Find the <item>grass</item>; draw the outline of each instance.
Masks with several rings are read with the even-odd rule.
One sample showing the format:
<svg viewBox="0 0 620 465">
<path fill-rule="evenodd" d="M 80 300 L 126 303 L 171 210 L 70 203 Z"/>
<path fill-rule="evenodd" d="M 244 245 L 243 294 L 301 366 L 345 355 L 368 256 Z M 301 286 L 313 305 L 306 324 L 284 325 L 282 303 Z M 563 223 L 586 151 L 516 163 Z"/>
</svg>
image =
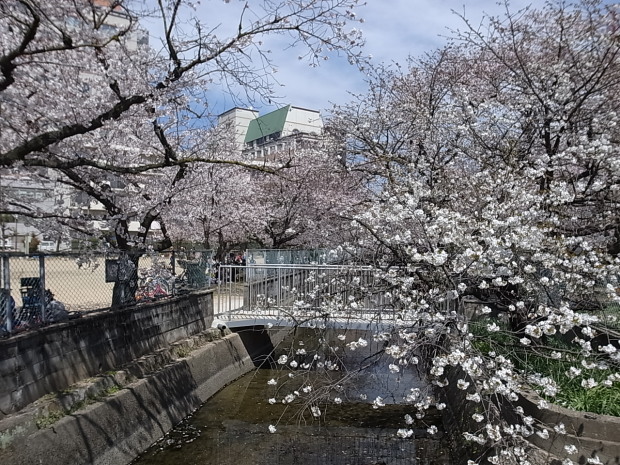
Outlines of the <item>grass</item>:
<svg viewBox="0 0 620 465">
<path fill-rule="evenodd" d="M 583 411 L 616 416 L 620 416 L 620 390 L 616 383 L 615 387 L 604 387 L 599 386 L 589 389 L 577 389 L 570 394 L 565 396 L 557 403 L 573 410 Z"/>
<path fill-rule="evenodd" d="M 120 391 L 121 387 L 117 385 L 114 385 L 109 387 L 104 390 L 97 396 L 97 400 L 99 400 L 102 398 L 110 396 Z"/>
<path fill-rule="evenodd" d="M 55 423 L 65 416 L 67 414 L 62 411 L 55 411 L 47 415 L 41 417 L 36 420 L 36 424 L 39 429 L 43 429 L 48 427 Z"/>
<path fill-rule="evenodd" d="M 600 319 L 603 326 L 607 327 L 614 330 L 619 331 L 620 329 L 620 305 L 609 305 L 604 308 L 598 311 L 594 312 Z"/>
<path fill-rule="evenodd" d="M 102 400 L 107 397 L 111 396 L 120 391 L 121 387 L 117 385 L 112 385 L 103 390 L 96 395 L 87 397 L 83 400 L 72 405 L 68 411 L 58 410 L 53 411 L 36 419 L 36 424 L 39 429 L 43 429 L 51 426 L 65 416 L 80 410 L 85 407 L 94 403 Z"/>
<path fill-rule="evenodd" d="M 544 346 L 522 346 L 516 336 L 498 322 L 502 330 L 497 332 L 489 332 L 485 327 L 492 320 L 486 320 L 470 324 L 472 332 L 477 338 L 473 345 L 484 354 L 488 354 L 493 351 L 510 359 L 518 370 L 526 377 L 534 375 L 551 378 L 557 385 L 559 389 L 558 395 L 552 397 L 543 395 L 540 388 L 532 386 L 546 400 L 573 410 L 616 416 L 620 416 L 620 383 L 616 382 L 611 386 L 604 386 L 600 383 L 616 371 L 609 369 L 586 369 L 580 364 L 581 360 L 575 346 L 567 343 L 556 337 L 547 337 Z M 586 388 L 581 385 L 582 380 L 591 378 L 599 384 L 592 388 Z M 566 374 L 571 367 L 581 368 L 581 374 L 576 376 Z M 562 353 L 562 359 L 555 359 L 550 356 L 553 351 Z"/>
</svg>

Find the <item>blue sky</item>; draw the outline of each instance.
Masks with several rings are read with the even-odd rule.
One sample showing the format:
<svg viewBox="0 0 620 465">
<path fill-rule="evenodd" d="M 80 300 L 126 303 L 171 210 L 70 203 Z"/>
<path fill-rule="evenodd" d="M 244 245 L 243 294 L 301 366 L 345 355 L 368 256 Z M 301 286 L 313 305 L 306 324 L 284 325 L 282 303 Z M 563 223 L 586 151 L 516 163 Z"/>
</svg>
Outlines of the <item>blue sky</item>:
<svg viewBox="0 0 620 465">
<path fill-rule="evenodd" d="M 452 10 L 464 13 L 474 24 L 479 24 L 484 12 L 491 13 L 499 13 L 503 10 L 492 0 L 468 0 L 465 8 L 463 4 L 464 0 L 368 0 L 368 4 L 359 9 L 359 16 L 364 18 L 364 23 L 359 25 L 364 34 L 366 42 L 365 53 L 371 56 L 374 63 L 396 63 L 405 64 L 408 56 L 418 57 L 445 44 L 451 29 L 462 27 L 463 22 Z M 285 85 L 283 92 L 287 101 L 294 105 L 321 110 L 331 107 L 331 103 L 343 103 L 350 100 L 349 92 L 362 92 L 366 87 L 364 75 L 351 66 L 343 59 L 333 59 L 323 63 L 320 68 L 310 68 L 299 61 L 291 63 L 283 60 L 278 75 Z M 523 7 L 530 4 L 531 0 L 513 0 L 514 7 Z"/>
<path fill-rule="evenodd" d="M 358 18 L 363 18 L 365 23 L 354 25 L 363 31 L 366 40 L 365 55 L 371 55 L 374 63 L 405 63 L 408 56 L 419 56 L 445 44 L 450 31 L 463 26 L 463 21 L 452 11 L 458 11 L 468 18 L 472 24 L 478 25 L 484 14 L 501 14 L 506 8 L 493 0 L 367 0 L 367 5 L 360 7 L 357 11 Z M 327 111 L 334 104 L 340 104 L 351 100 L 350 93 L 363 92 L 366 86 L 364 75 L 348 63 L 345 58 L 333 57 L 314 69 L 296 58 L 300 53 L 294 49 L 284 49 L 284 44 L 274 40 L 266 42 L 265 46 L 272 50 L 273 60 L 278 70 L 275 76 L 279 82 L 277 98 L 273 100 L 271 105 L 261 102 L 234 101 L 220 88 L 214 87 L 209 93 L 209 105 L 214 112 L 220 113 L 234 106 L 251 106 L 259 110 L 262 114 L 287 104 L 323 111 Z M 225 34 L 234 33 L 244 1 L 202 0 L 192 14 Z M 532 4 L 542 6 L 544 0 L 511 0 L 511 12 Z M 152 45 L 157 42 L 158 29 L 147 26 L 150 31 Z M 250 5 L 257 0 L 249 0 Z"/>
</svg>

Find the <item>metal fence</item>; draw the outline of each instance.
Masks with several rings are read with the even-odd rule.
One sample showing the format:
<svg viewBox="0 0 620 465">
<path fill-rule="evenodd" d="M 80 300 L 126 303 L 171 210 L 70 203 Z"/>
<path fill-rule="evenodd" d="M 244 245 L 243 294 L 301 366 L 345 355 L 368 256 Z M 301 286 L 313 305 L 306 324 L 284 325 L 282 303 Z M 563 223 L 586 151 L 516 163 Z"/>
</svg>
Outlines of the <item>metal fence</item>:
<svg viewBox="0 0 620 465">
<path fill-rule="evenodd" d="M 29 255 L 14 253 L 0 254 L 0 333 L 4 334 L 51 322 L 49 301 L 59 302 L 67 312 L 85 312 L 109 308 L 115 305 L 130 304 L 156 300 L 170 296 L 213 287 L 220 281 L 230 284 L 245 276 L 245 271 L 239 267 L 221 266 L 214 259 L 213 250 L 181 250 L 162 253 L 145 253 L 135 259 L 135 263 L 119 253 L 87 253 L 37 254 Z M 274 250 L 252 249 L 245 251 L 246 263 L 266 262 L 287 263 L 322 263 L 328 260 L 337 260 L 338 254 L 323 249 L 313 250 Z M 120 300 L 114 289 L 119 287 L 118 282 L 128 283 Z M 228 295 L 229 307 L 232 298 Z"/>
<path fill-rule="evenodd" d="M 341 262 L 343 255 L 341 251 L 330 249 L 248 249 L 246 252 L 247 263 L 251 265 L 278 264 L 331 264 Z"/>
<path fill-rule="evenodd" d="M 322 260 L 338 260 L 338 255 L 325 250 L 266 251 L 262 250 L 249 250 L 245 252 L 247 266 L 220 264 L 213 260 L 212 250 L 184 251 L 179 252 L 145 253 L 131 261 L 128 257 L 118 253 L 62 254 L 1 254 L 0 292 L 0 333 L 4 334 L 55 321 L 51 316 L 50 302 L 60 303 L 66 312 L 85 312 L 156 300 L 201 289 L 215 288 L 215 311 L 218 316 L 230 319 L 244 315 L 280 317 L 284 315 L 314 315 L 329 314 L 333 318 L 355 318 L 367 320 L 393 318 L 403 318 L 403 308 L 387 297 L 390 283 L 378 270 L 363 266 L 320 264 Z M 308 261 L 313 264 L 304 263 L 256 264 L 257 259 L 264 261 L 277 260 L 281 262 L 288 260 Z"/>
<path fill-rule="evenodd" d="M 146 253 L 137 258 L 137 265 L 123 266 L 123 257 L 117 253 L 95 254 L 40 254 L 36 255 L 0 254 L 0 332 L 8 333 L 53 321 L 49 309 L 52 300 L 61 304 L 67 313 L 90 311 L 109 308 L 113 305 L 115 283 L 119 281 L 131 282 L 131 295 L 125 295 L 122 304 L 151 301 L 194 290 L 207 288 L 213 284 L 212 271 L 209 262 L 211 251 L 200 251 L 182 254 L 183 258 L 177 258 L 175 253 Z"/>
<path fill-rule="evenodd" d="M 320 318 L 329 316 L 330 320 L 354 320 L 375 321 L 396 320 L 405 318 L 402 306 L 392 299 L 388 291 L 391 285 L 384 277 L 380 271 L 370 267 L 342 265 L 249 265 L 245 267 L 226 265 L 220 266 L 215 302 L 216 317 L 228 320 L 255 318 L 293 319 Z"/>
</svg>

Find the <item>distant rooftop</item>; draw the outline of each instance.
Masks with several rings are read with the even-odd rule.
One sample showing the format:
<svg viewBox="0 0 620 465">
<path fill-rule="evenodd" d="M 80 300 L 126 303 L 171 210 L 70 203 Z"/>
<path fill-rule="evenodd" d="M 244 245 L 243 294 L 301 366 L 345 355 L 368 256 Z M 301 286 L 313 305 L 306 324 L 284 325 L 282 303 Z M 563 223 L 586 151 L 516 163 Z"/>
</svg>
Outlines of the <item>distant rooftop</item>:
<svg viewBox="0 0 620 465">
<path fill-rule="evenodd" d="M 289 110 L 291 106 L 289 105 L 252 120 L 249 124 L 245 139 L 245 143 L 247 143 L 275 133 L 283 131 Z"/>
<path fill-rule="evenodd" d="M 305 132 L 320 132 L 322 125 L 321 119 L 319 111 L 288 105 L 287 106 L 251 120 L 247 129 L 244 141 L 247 144 L 260 139 L 267 138 L 273 135 L 276 139 L 296 131 Z"/>
<path fill-rule="evenodd" d="M 258 111 L 250 108 L 236 107 L 232 107 L 234 108 L 231 108 L 218 115 L 218 118 L 223 116 L 236 110 L 246 111 L 247 112 L 258 113 Z"/>
</svg>

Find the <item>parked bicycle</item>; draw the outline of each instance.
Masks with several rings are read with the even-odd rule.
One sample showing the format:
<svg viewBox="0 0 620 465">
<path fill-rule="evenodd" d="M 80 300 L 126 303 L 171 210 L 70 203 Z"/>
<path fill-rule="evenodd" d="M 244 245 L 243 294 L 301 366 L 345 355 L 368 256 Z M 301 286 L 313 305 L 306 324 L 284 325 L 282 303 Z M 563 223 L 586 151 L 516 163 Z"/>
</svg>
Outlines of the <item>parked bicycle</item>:
<svg viewBox="0 0 620 465">
<path fill-rule="evenodd" d="M 168 268 L 154 267 L 153 268 L 141 269 L 138 270 L 138 288 L 136 292 L 136 301 L 139 302 L 153 301 L 168 297 L 173 294 L 174 282 L 174 277 Z"/>
</svg>

